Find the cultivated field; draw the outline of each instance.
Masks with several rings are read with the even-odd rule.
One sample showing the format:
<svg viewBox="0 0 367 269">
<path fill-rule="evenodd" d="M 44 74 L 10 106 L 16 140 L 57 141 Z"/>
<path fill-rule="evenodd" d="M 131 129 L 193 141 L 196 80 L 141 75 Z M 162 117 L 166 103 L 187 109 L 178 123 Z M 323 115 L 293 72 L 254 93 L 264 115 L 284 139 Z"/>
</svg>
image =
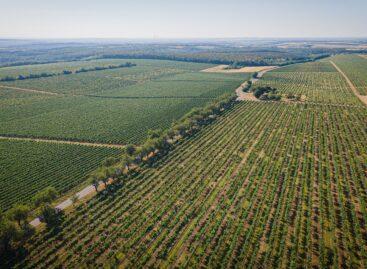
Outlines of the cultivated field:
<svg viewBox="0 0 367 269">
<path fill-rule="evenodd" d="M 355 96 L 353 92 L 344 78 L 332 65 L 330 62 L 325 60 L 324 62 L 317 62 L 293 65 L 274 70 L 267 73 L 264 76 L 258 83 L 259 86 L 269 86 L 277 88 L 281 94 L 297 94 L 302 95 L 307 102 L 324 103 L 339 105 L 363 105 Z"/>
<path fill-rule="evenodd" d="M 77 186 L 85 179 L 85 175 L 97 168 L 101 161 L 106 158 L 112 156 L 117 156 L 122 150 L 102 147 L 91 147 L 74 145 L 56 144 L 38 142 L 22 141 L 15 141 L 4 139 L 0 139 L 0 168 L 0 180 L 1 184 L 0 193 L 0 205 L 2 209 L 6 209 L 15 203 L 21 203 L 28 202 L 33 195 L 40 190 L 48 186 L 52 186 L 62 193 L 72 188 Z"/>
<path fill-rule="evenodd" d="M 139 267 L 184 268 L 200 267 L 217 268 L 222 267 L 233 268 L 313 268 L 367 268 L 367 211 L 366 180 L 367 173 L 366 124 L 367 109 L 352 92 L 341 75 L 327 62 L 297 65 L 273 71 L 265 75 L 263 83 L 277 88 L 284 93 L 299 93 L 306 95 L 308 102 L 298 103 L 246 101 L 240 102 L 200 132 L 181 142 L 171 152 L 152 167 L 144 167 L 112 194 L 101 194 L 78 206 L 73 213 L 68 214 L 59 233 L 43 232 L 33 237 L 27 246 L 29 252 L 25 260 L 17 264 L 17 268 L 77 267 L 82 264 L 97 268 L 106 263 L 133 268 Z"/>
<path fill-rule="evenodd" d="M 349 78 L 358 90 L 361 95 L 367 95 L 367 59 L 363 58 L 358 55 L 338 55 L 330 58 Z"/>
<path fill-rule="evenodd" d="M 225 93 L 233 92 L 248 76 L 247 74 L 205 74 L 198 71 L 214 65 L 168 61 L 119 59 L 120 60 L 98 60 L 35 65 L 1 68 L 1 77 L 46 73 L 59 73 L 65 70 L 78 70 L 82 68 L 101 67 L 132 62 L 137 66 L 68 74 L 49 77 L 0 82 L 0 137 L 27 138 L 26 142 L 0 139 L 3 148 L 0 152 L 0 165 L 7 168 L 0 172 L 0 181 L 3 185 L 0 205 L 4 210 L 16 202 L 29 202 L 32 195 L 37 191 L 47 186 L 55 186 L 62 194 L 84 181 L 87 173 L 96 168 L 103 159 L 122 150 L 99 147 L 93 148 L 82 142 L 123 145 L 129 143 L 140 144 L 147 136 L 148 130 L 160 128 L 165 129 L 193 108 L 203 106 L 215 98 Z M 63 145 L 62 141 L 80 141 L 81 145 L 67 144 Z M 57 140 L 58 145 L 42 142 L 44 140 Z M 33 139 L 39 143 L 33 143 L 28 140 Z"/>
<path fill-rule="evenodd" d="M 231 92 L 241 84 L 248 76 L 247 74 L 205 74 L 198 71 L 210 65 L 202 64 L 152 60 L 129 60 L 138 65 L 134 67 L 90 72 L 35 79 L 20 80 L 0 83 L 0 87 L 12 87 L 56 93 L 60 95 L 51 95 L 34 92 L 19 91 L 13 88 L 0 88 L 1 103 L 2 107 L 0 135 L 8 135 L 96 142 L 117 143 L 140 143 L 146 136 L 147 130 L 157 128 L 165 128 L 194 107 L 202 106 L 214 98 L 226 93 Z M 37 68 L 30 66 L 30 71 L 41 67 L 46 69 L 46 65 L 36 65 Z M 116 59 L 109 62 L 101 60 L 103 64 L 116 64 Z M 92 66 L 100 65 L 99 61 L 94 61 Z M 50 69 L 55 65 L 60 68 L 59 64 L 51 64 Z"/>
</svg>

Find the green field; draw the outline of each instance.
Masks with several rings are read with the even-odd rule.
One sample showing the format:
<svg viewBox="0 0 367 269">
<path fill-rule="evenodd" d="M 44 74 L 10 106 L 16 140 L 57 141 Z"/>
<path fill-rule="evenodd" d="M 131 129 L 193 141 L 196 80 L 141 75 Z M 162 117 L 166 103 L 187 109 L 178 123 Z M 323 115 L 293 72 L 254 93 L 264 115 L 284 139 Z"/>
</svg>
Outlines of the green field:
<svg viewBox="0 0 367 269">
<path fill-rule="evenodd" d="M 156 161 L 153 166 L 144 165 L 121 185 L 110 192 L 100 193 L 68 213 L 58 233 L 46 230 L 34 235 L 26 245 L 27 255 L 14 268 L 76 268 L 82 265 L 92 268 L 100 268 L 110 264 L 112 268 L 296 268 L 367 268 L 367 194 L 366 175 L 367 168 L 366 127 L 367 109 L 353 93 L 344 79 L 330 63 L 328 58 L 320 62 L 294 65 L 269 72 L 256 84 L 276 87 L 282 94 L 291 93 L 305 95 L 306 101 L 297 103 L 283 102 L 242 101 L 237 103 L 198 132 L 178 142 L 170 152 Z M 103 91 L 106 98 L 93 98 L 85 96 L 42 97 L 45 104 L 52 100 L 69 100 L 79 105 L 68 108 L 71 112 L 55 120 L 62 123 L 65 138 L 69 131 L 71 140 L 75 132 L 70 121 L 85 130 L 74 137 L 94 137 L 95 141 L 117 141 L 121 128 L 116 121 L 116 129 L 111 128 L 105 133 L 95 133 L 96 129 L 120 115 L 117 102 L 126 102 L 121 107 L 128 106 L 129 98 L 123 96 L 125 90 Z M 141 108 L 151 104 L 144 114 L 148 114 L 147 126 L 159 104 L 181 100 L 203 102 L 195 104 L 202 107 L 210 97 L 164 98 L 134 98 L 132 102 L 142 101 Z M 58 112 L 37 110 L 37 108 L 26 110 L 33 124 L 32 111 L 37 111 L 40 124 L 33 128 L 33 132 L 44 131 L 40 126 L 58 127 L 52 122 Z M 203 77 L 201 73 L 189 72 L 160 77 L 152 83 L 158 83 L 156 91 L 169 82 L 180 82 Z M 22 100 L 14 100 L 14 106 L 24 103 L 31 107 L 35 100 L 28 102 L 28 98 L 40 98 L 34 94 Z M 78 109 L 89 111 L 91 120 L 77 113 Z M 209 74 L 221 82 L 226 79 L 220 75 Z M 12 92 L 6 92 L 5 102 L 13 98 Z M 12 126 L 19 129 L 20 124 L 27 124 L 26 119 Z M 16 119 L 17 115 L 9 109 L 6 113 Z M 123 88 L 129 92 L 136 84 Z M 179 105 L 172 105 L 172 115 Z M 152 81 L 146 82 L 151 90 Z M 236 80 L 230 75 L 227 80 Z M 125 113 L 134 111 L 132 107 Z"/>
<path fill-rule="evenodd" d="M 334 61 L 338 66 L 349 78 L 356 87 L 361 95 L 367 95 L 367 58 L 364 58 L 358 55 L 338 55 L 331 58 L 330 60 Z"/>
<path fill-rule="evenodd" d="M 249 74 L 211 74 L 198 72 L 211 65 L 204 64 L 151 60 L 128 60 L 138 65 L 136 67 L 98 71 L 46 78 L 34 79 L 3 83 L 0 85 L 58 93 L 62 95 L 54 95 L 27 93 L 12 89 L 0 89 L 0 101 L 2 108 L 0 134 L 5 135 L 102 142 L 125 143 L 138 143 L 145 139 L 148 129 L 167 128 L 173 121 L 178 119 L 191 109 L 206 104 L 212 99 L 225 93 L 232 92 L 247 78 Z M 111 60 L 112 65 L 117 60 Z M 101 59 L 104 64 L 109 63 Z M 35 67 L 29 66 L 30 70 Z"/>
<path fill-rule="evenodd" d="M 13 76 L 45 72 L 51 73 L 90 67 L 114 65 L 129 61 L 138 65 L 133 67 L 57 76 L 46 78 L 31 79 L 0 83 L 0 86 L 10 86 L 59 93 L 59 95 L 51 95 L 0 87 L 0 136 L 21 137 L 119 144 L 140 143 L 146 139 L 148 130 L 161 128 L 165 129 L 195 107 L 201 107 L 224 93 L 232 92 L 247 78 L 249 74 L 231 75 L 203 73 L 199 71 L 213 65 L 203 64 L 153 60 L 100 60 L 1 68 L 1 76 Z M 4 210 L 16 202 L 27 202 L 36 191 L 49 185 L 54 186 L 63 193 L 78 185 L 85 179 L 85 175 L 94 168 L 106 157 L 119 151 L 109 149 L 70 145 L 53 145 L 48 143 L 14 142 L 0 140 L 2 147 L 0 155 L 0 166 L 5 168 L 0 175 L 0 180 L 4 185 L 1 195 L 0 204 Z"/>
<path fill-rule="evenodd" d="M 259 86 L 269 86 L 277 88 L 281 94 L 298 94 L 303 95 L 306 101 L 311 102 L 350 105 L 361 105 L 360 101 L 356 98 L 343 77 L 331 64 L 330 62 L 325 60 L 324 62 L 319 62 L 293 65 L 266 73 L 264 77 L 259 82 Z"/>
<path fill-rule="evenodd" d="M 85 179 L 85 175 L 95 169 L 100 163 L 105 158 L 118 155 L 122 150 L 108 148 L 46 143 L 21 141 L 0 140 L 0 168 L 0 180 L 1 184 L 0 193 L 0 205 L 2 209 L 6 209 L 15 203 L 28 203 L 36 192 L 48 186 L 52 186 L 62 193 L 78 185 Z"/>
<path fill-rule="evenodd" d="M 206 266 L 214 269 L 222 266 L 245 267 L 255 267 L 260 264 L 269 268 L 300 266 L 324 268 L 328 266 L 341 267 L 366 267 L 366 211 L 364 206 L 367 202 L 365 194 L 366 187 L 364 178 L 367 158 L 363 118 L 367 113 L 366 109 L 354 109 L 329 106 L 245 102 L 238 105 L 228 114 L 196 136 L 180 145 L 172 152 L 155 169 L 146 169 L 136 178 L 130 181 L 111 198 L 98 197 L 68 216 L 61 233 L 56 236 L 39 234 L 30 246 L 28 258 L 18 268 L 59 266 L 72 267 L 87 263 L 92 267 L 100 267 L 115 255 L 122 267 L 148 267 L 153 264 L 159 267 L 189 267 Z M 84 226 L 77 226 L 83 220 Z"/>
</svg>

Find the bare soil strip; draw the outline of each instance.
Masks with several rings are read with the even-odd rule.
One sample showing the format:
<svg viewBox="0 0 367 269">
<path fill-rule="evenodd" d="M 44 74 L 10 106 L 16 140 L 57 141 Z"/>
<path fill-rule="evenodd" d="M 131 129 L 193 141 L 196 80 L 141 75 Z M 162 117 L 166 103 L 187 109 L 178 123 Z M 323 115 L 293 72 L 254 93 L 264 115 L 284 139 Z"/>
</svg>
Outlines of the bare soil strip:
<svg viewBox="0 0 367 269">
<path fill-rule="evenodd" d="M 250 92 L 243 92 L 243 90 L 247 85 L 248 84 L 246 80 L 245 82 L 238 87 L 235 91 L 237 95 L 237 100 L 240 101 L 248 100 L 253 101 L 260 101 Z M 256 83 L 266 72 L 279 68 L 280 67 L 274 66 L 273 67 L 269 67 L 268 69 L 258 72 L 257 78 L 251 78 L 251 80 L 252 84 Z"/>
<path fill-rule="evenodd" d="M 89 195 L 97 193 L 96 192 L 96 190 L 94 186 L 93 185 L 89 185 L 80 191 L 75 194 L 79 201 Z M 64 210 L 69 207 L 73 205 L 73 202 L 71 198 L 66 199 L 54 207 L 60 210 Z M 34 227 L 35 227 L 39 226 L 41 223 L 40 218 L 38 217 L 34 219 L 28 223 Z M 104 187 L 102 180 L 99 184 L 100 185 L 99 190 L 102 190 Z"/>
<path fill-rule="evenodd" d="M 227 65 L 220 65 L 206 69 L 200 71 L 202 72 L 211 73 L 245 73 L 258 72 L 262 71 L 269 70 L 276 68 L 276 66 L 253 66 L 245 67 L 237 69 L 225 69 L 229 66 Z"/>
<path fill-rule="evenodd" d="M 45 94 L 50 95 L 64 95 L 60 93 L 50 92 L 39 90 L 25 88 L 21 88 L 17 87 L 9 86 L 0 85 L 0 88 L 6 89 L 10 89 L 22 91 L 29 92 Z"/>
<path fill-rule="evenodd" d="M 367 54 L 360 54 L 359 56 L 365 59 L 367 59 Z"/>
<path fill-rule="evenodd" d="M 0 139 L 7 140 L 29 141 L 38 142 L 54 143 L 59 144 L 64 144 L 79 145 L 93 147 L 99 147 L 116 148 L 120 149 L 124 148 L 124 145 L 118 144 L 107 144 L 103 143 L 83 142 L 74 141 L 62 140 L 45 139 L 39 138 L 32 138 L 22 137 L 0 136 Z"/>
<path fill-rule="evenodd" d="M 360 94 L 354 85 L 342 70 L 332 61 L 329 62 L 335 67 L 335 68 L 345 79 L 355 95 L 366 105 L 367 105 L 367 96 L 364 96 Z"/>
</svg>

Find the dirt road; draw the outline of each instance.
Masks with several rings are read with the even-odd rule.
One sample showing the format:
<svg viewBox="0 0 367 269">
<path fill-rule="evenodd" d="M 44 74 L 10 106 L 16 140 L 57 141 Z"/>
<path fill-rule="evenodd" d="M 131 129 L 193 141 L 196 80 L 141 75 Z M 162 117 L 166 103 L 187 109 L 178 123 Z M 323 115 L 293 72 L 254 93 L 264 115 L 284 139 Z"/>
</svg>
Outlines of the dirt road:
<svg viewBox="0 0 367 269">
<path fill-rule="evenodd" d="M 347 82 L 350 87 L 355 95 L 366 105 L 367 105 L 367 96 L 360 95 L 357 89 L 354 85 L 342 70 L 332 61 L 329 62 L 335 67 L 335 68 L 344 78 Z"/>
<path fill-rule="evenodd" d="M 7 89 L 20 90 L 18 91 L 30 92 L 43 94 L 52 95 L 64 95 L 60 93 L 50 92 L 39 90 L 25 88 L 21 88 L 17 87 L 9 86 L 0 85 L 0 88 Z"/>
<path fill-rule="evenodd" d="M 248 84 L 246 80 L 245 82 L 238 87 L 235 91 L 237 96 L 237 100 L 240 101 L 248 100 L 253 101 L 259 101 L 253 94 L 252 92 L 243 92 L 243 90 L 247 85 Z M 251 78 L 250 80 L 252 83 L 253 84 L 257 82 L 265 73 L 271 70 L 278 68 L 279 67 L 274 67 L 258 72 L 257 78 Z"/>
<path fill-rule="evenodd" d="M 39 138 L 13 137 L 4 136 L 0 136 L 0 139 L 5 140 L 11 140 L 24 141 L 43 142 L 49 143 L 64 144 L 79 145 L 93 147 L 100 147 L 117 148 L 121 149 L 124 148 L 124 145 L 118 144 L 107 144 L 103 143 L 83 142 L 73 141 L 63 140 L 43 139 Z"/>
<path fill-rule="evenodd" d="M 89 185 L 82 190 L 75 194 L 75 195 L 78 199 L 79 200 L 91 194 L 96 193 L 95 187 L 93 185 Z M 69 198 L 55 206 L 55 208 L 57 208 L 61 210 L 64 210 L 72 205 L 73 203 L 71 199 L 72 198 Z M 31 225 L 34 227 L 40 226 L 41 222 L 39 218 L 36 218 L 30 222 L 30 226 Z M 102 185 L 102 182 L 100 182 L 100 185 Z"/>
</svg>

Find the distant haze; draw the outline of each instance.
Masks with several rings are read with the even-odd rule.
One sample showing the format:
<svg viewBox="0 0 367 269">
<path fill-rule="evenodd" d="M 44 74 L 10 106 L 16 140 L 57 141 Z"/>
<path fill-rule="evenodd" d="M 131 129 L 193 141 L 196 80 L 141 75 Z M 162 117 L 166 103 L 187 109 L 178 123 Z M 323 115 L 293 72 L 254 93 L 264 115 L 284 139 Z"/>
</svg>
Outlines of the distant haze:
<svg viewBox="0 0 367 269">
<path fill-rule="evenodd" d="M 225 0 L 148 0 L 65 0 L 61 1 L 45 0 L 19 0 L 17 1 L 2 1 L 0 11 L 0 38 L 195 38 L 258 37 L 367 37 L 367 0 Z"/>
</svg>

